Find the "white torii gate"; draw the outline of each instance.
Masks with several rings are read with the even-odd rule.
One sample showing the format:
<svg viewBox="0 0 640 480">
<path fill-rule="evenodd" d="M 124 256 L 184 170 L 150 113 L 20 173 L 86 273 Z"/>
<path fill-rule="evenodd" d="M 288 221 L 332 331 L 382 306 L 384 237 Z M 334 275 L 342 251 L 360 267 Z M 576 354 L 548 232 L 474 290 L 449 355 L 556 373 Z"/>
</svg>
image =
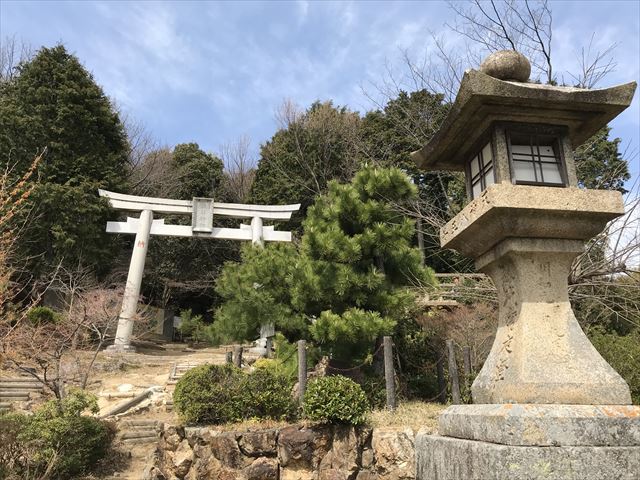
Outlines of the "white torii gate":
<svg viewBox="0 0 640 480">
<path fill-rule="evenodd" d="M 263 226 L 263 220 L 281 221 L 290 219 L 293 212 L 299 210 L 300 204 L 276 206 L 272 205 L 265 206 L 214 202 L 211 198 L 195 198 L 191 201 L 129 195 L 100 190 L 98 195 L 108 198 L 112 209 L 141 212 L 139 218 L 127 217 L 126 222 L 107 222 L 106 232 L 111 233 L 136 234 L 114 345 L 107 350 L 124 351 L 135 351 L 131 344 L 131 337 L 140 291 L 146 254 L 150 235 L 240 240 L 252 241 L 254 245 L 262 246 L 265 241 L 291 242 L 291 231 L 276 231 L 273 226 Z M 213 215 L 242 219 L 251 218 L 251 225 L 240 224 L 240 228 L 227 228 L 213 227 Z M 165 224 L 163 219 L 153 220 L 154 213 L 192 216 L 192 226 Z"/>
</svg>

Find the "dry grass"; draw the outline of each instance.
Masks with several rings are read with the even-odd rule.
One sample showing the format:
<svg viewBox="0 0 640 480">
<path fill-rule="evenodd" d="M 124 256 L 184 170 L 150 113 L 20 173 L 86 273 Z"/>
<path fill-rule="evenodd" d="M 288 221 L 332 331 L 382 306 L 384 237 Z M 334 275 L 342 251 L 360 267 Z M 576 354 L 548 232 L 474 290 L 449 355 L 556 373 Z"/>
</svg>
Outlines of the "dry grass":
<svg viewBox="0 0 640 480">
<path fill-rule="evenodd" d="M 412 428 L 415 434 L 419 429 L 424 429 L 431 433 L 436 433 L 437 429 L 437 420 L 439 415 L 447 406 L 437 403 L 430 403 L 415 401 L 401 402 L 394 412 L 383 409 L 371 412 L 369 419 L 370 425 L 375 428 L 391 427 L 404 428 Z"/>
</svg>

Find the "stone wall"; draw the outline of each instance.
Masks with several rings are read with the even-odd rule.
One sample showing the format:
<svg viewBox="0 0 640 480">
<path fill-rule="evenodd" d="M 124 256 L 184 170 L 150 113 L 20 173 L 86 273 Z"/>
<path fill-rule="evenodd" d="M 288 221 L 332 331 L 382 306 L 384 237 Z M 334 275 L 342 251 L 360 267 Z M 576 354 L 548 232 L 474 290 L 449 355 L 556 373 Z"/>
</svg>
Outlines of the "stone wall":
<svg viewBox="0 0 640 480">
<path fill-rule="evenodd" d="M 411 429 L 354 427 L 344 426 L 307 426 L 299 424 L 275 429 L 256 429 L 241 431 L 225 431 L 212 427 L 180 427 L 167 425 L 163 429 L 157 450 L 145 472 L 144 480 L 203 480 L 207 479 L 228 480 L 406 480 L 415 479 L 415 467 L 414 434 Z"/>
</svg>

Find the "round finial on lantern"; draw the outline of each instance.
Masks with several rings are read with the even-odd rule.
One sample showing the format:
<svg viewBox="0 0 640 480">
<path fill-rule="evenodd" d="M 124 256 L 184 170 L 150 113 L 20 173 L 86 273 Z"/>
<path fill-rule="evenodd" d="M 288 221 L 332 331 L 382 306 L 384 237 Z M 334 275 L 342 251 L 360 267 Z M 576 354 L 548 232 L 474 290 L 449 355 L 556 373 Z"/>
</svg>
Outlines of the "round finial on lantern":
<svg viewBox="0 0 640 480">
<path fill-rule="evenodd" d="M 509 80 L 521 82 L 526 82 L 531 72 L 531 65 L 527 58 L 522 54 L 514 50 L 501 50 L 491 54 L 484 60 L 480 66 L 480 71 L 492 77 L 502 80 Z"/>
</svg>

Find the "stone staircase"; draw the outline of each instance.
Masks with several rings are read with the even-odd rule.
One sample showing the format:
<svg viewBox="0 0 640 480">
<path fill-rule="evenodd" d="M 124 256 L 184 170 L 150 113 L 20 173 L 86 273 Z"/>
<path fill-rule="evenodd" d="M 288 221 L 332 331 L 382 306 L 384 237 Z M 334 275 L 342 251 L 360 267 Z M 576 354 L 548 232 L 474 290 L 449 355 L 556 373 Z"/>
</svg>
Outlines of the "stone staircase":
<svg viewBox="0 0 640 480">
<path fill-rule="evenodd" d="M 148 420 L 142 419 L 138 420 L 134 419 L 124 419 L 119 422 L 119 431 L 117 438 L 123 443 L 127 445 L 145 445 L 157 442 L 163 427 L 163 423 L 155 420 Z"/>
<path fill-rule="evenodd" d="M 21 377 L 4 378 L 0 378 L 0 412 L 11 409 L 12 405 L 19 402 L 25 402 L 30 400 L 31 394 L 38 393 L 38 394 L 42 393 L 44 389 L 43 385 L 32 377 L 28 376 L 19 376 Z"/>
</svg>

